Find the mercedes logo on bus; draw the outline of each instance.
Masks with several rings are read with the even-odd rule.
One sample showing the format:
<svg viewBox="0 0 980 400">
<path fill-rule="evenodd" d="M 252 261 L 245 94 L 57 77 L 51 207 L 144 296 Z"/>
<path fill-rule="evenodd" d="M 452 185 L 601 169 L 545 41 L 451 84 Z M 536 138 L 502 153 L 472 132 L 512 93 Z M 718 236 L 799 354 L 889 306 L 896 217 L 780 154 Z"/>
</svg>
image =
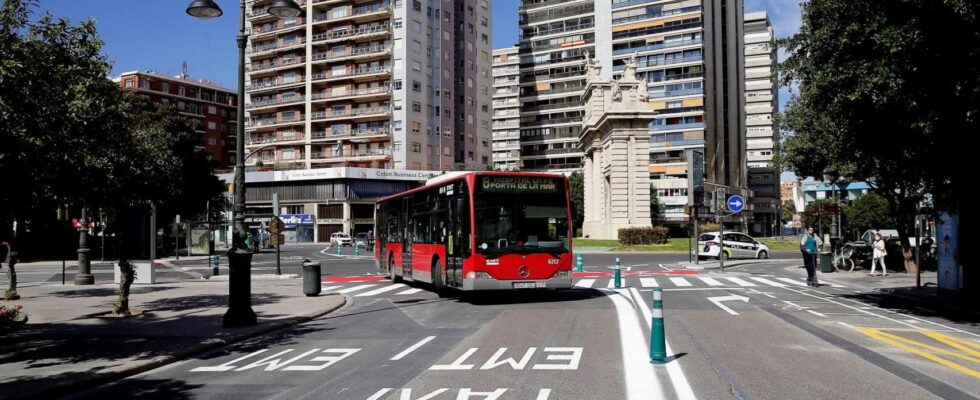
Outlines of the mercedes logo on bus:
<svg viewBox="0 0 980 400">
<path fill-rule="evenodd" d="M 529 275 L 529 271 L 527 266 L 522 266 L 518 268 L 518 273 L 520 277 L 525 278 Z"/>
</svg>

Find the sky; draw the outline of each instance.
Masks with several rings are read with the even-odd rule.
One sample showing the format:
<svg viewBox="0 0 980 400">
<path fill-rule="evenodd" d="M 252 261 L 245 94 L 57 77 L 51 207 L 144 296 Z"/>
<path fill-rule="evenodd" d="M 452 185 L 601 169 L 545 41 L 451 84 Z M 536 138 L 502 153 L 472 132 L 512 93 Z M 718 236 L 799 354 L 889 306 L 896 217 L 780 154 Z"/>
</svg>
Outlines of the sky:
<svg viewBox="0 0 980 400">
<path fill-rule="evenodd" d="M 69 18 L 75 23 L 90 18 L 96 22 L 100 34 L 105 43 L 104 52 L 113 64 L 112 76 L 135 70 L 150 70 L 169 75 L 181 74 L 183 62 L 187 61 L 189 74 L 193 77 L 211 80 L 229 88 L 237 88 L 237 47 L 235 39 L 239 26 L 238 13 L 239 0 L 215 0 L 226 14 L 221 18 L 201 20 L 186 15 L 185 9 L 190 0 L 42 0 L 36 12 L 50 12 L 56 16 Z M 800 25 L 800 0 L 745 0 L 745 12 L 766 10 L 773 25 L 777 37 L 785 37 L 797 31 Z M 507 47 L 516 44 L 519 36 L 517 11 L 520 0 L 493 0 L 493 48 Z M 790 96 L 786 88 L 780 91 L 781 110 Z M 784 179 L 796 179 L 784 175 Z"/>
</svg>

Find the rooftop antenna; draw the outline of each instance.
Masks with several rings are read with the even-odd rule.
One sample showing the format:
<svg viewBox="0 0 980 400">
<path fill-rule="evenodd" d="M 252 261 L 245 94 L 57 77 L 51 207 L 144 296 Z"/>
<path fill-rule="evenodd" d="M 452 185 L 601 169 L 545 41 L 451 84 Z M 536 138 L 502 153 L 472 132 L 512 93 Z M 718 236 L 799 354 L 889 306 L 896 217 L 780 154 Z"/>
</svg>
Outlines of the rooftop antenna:
<svg viewBox="0 0 980 400">
<path fill-rule="evenodd" d="M 184 79 L 188 79 L 189 75 L 188 74 L 188 66 L 186 61 L 183 61 L 182 64 L 182 73 L 181 78 Z"/>
</svg>

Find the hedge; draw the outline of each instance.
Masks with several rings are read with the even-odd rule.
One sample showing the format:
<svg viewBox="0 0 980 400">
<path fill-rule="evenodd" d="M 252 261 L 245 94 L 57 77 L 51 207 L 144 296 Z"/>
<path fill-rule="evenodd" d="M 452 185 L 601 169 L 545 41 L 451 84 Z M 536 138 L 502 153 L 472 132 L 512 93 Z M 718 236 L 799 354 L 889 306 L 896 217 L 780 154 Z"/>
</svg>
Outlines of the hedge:
<svg viewBox="0 0 980 400">
<path fill-rule="evenodd" d="M 666 244 L 669 237 L 668 233 L 669 229 L 665 227 L 660 226 L 656 227 L 628 228 L 618 229 L 618 242 L 623 246 L 639 245 Z"/>
</svg>

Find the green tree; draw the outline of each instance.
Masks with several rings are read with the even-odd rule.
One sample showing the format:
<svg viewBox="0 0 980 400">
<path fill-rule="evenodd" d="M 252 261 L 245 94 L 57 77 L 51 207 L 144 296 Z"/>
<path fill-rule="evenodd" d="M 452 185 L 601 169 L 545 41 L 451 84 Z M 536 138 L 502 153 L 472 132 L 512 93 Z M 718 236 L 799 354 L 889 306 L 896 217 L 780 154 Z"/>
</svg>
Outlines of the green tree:
<svg viewBox="0 0 980 400">
<path fill-rule="evenodd" d="M 888 201 L 882 196 L 873 192 L 871 192 L 856 199 L 843 210 L 848 229 L 852 233 L 856 236 L 869 229 L 873 229 L 892 228 L 896 221 L 890 213 Z"/>
<path fill-rule="evenodd" d="M 662 222 L 663 218 L 664 208 L 659 201 L 657 189 L 651 184 L 650 191 L 650 208 L 651 222 L 652 226 L 657 226 Z"/>
<path fill-rule="evenodd" d="M 813 227 L 817 233 L 828 232 L 832 223 L 832 219 L 831 215 L 824 215 L 819 213 L 819 212 L 825 204 L 834 204 L 831 200 L 824 199 L 814 201 L 806 205 L 803 217 L 802 218 L 803 228 Z"/>
<path fill-rule="evenodd" d="M 581 230 L 584 220 L 584 176 L 580 171 L 576 171 L 569 176 L 570 194 L 570 198 L 574 215 L 573 222 L 574 231 L 577 233 L 580 228 Z"/>
<path fill-rule="evenodd" d="M 784 226 L 787 222 L 793 221 L 793 217 L 797 214 L 794 201 L 790 200 L 784 200 L 781 209 L 781 220 Z"/>
<path fill-rule="evenodd" d="M 947 160 L 963 160 L 977 145 L 977 136 L 962 133 L 979 131 L 980 99 L 980 3 L 966 0 L 906 0 L 895 2 L 868 0 L 811 0 L 803 4 L 802 25 L 798 33 L 780 42 L 789 56 L 781 66 L 783 84 L 798 85 L 798 93 L 792 97 L 780 121 L 785 135 L 780 163 L 800 176 L 820 177 L 826 174 L 837 180 L 871 181 L 887 201 L 904 245 L 911 230 L 916 207 L 927 193 L 932 193 L 939 208 L 956 209 L 968 178 L 967 168 L 952 168 Z M 906 251 L 907 270 L 911 271 L 911 251 Z"/>
</svg>

